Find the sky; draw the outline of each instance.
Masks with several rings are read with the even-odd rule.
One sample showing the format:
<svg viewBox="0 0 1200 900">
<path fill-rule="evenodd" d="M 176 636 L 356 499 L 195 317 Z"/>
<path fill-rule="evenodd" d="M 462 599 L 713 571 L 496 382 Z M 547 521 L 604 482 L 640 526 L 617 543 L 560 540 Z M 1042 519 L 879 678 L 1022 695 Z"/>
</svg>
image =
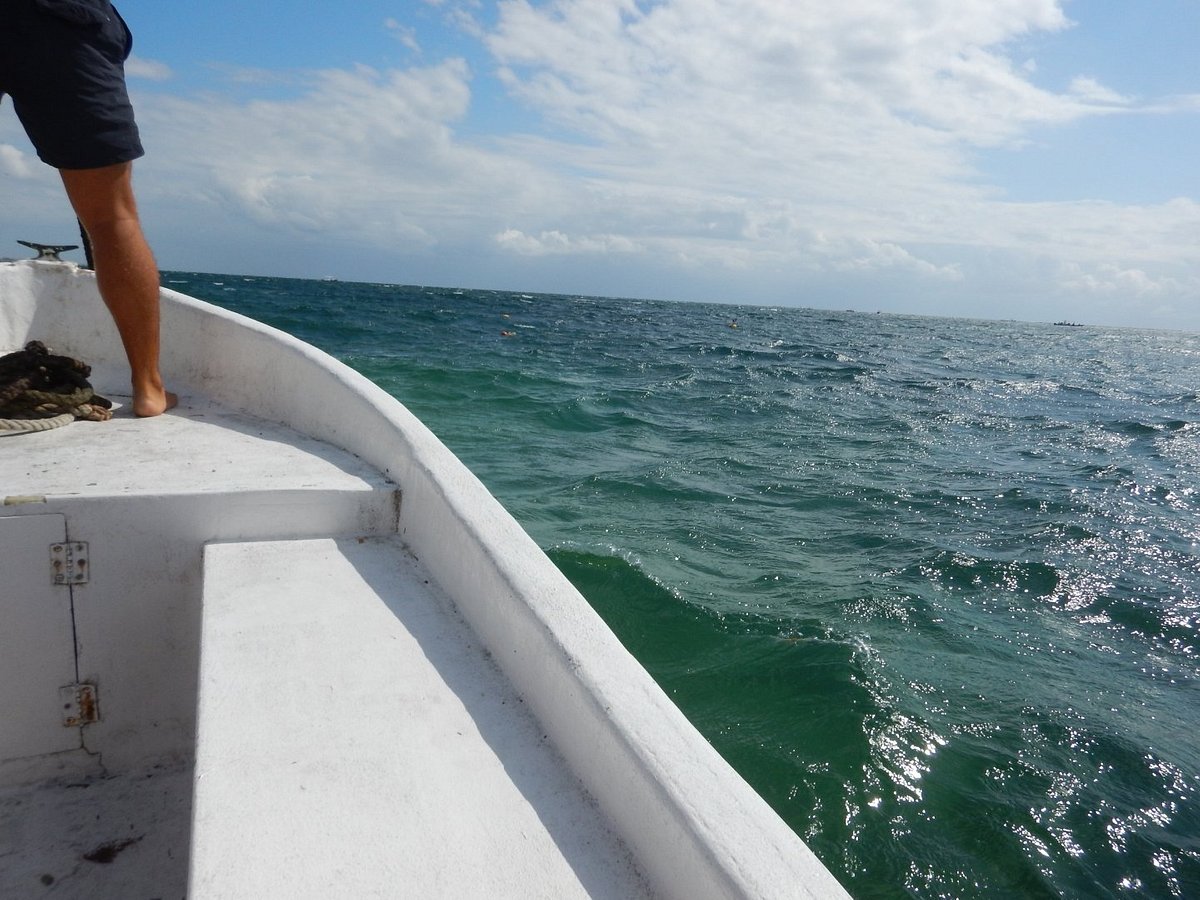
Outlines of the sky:
<svg viewBox="0 0 1200 900">
<path fill-rule="evenodd" d="M 610 296 L 795 306 L 982 318 L 1076 322 L 1200 331 L 1200 4 L 1195 0 L 453 0 L 206 0 L 202 3 L 125 0 L 117 3 L 136 36 L 127 74 L 147 155 L 135 164 L 135 183 L 147 233 L 162 269 Z M 6 102 L 0 106 L 0 255 L 21 255 L 16 238 L 73 243 L 75 228 L 54 171 L 38 161 Z"/>
</svg>

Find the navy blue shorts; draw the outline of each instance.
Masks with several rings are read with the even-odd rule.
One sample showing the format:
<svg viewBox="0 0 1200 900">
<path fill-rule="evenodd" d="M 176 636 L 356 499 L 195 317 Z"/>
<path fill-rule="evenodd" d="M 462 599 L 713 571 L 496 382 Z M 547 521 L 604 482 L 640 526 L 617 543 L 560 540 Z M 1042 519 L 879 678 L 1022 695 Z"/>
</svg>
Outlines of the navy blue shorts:
<svg viewBox="0 0 1200 900">
<path fill-rule="evenodd" d="M 109 0 L 4 0 L 0 13 L 0 94 L 10 94 L 15 110 L 39 156 L 46 163 L 59 169 L 91 169 L 129 161 L 144 155 L 125 82 L 124 65 L 132 47 L 132 34 Z"/>
</svg>

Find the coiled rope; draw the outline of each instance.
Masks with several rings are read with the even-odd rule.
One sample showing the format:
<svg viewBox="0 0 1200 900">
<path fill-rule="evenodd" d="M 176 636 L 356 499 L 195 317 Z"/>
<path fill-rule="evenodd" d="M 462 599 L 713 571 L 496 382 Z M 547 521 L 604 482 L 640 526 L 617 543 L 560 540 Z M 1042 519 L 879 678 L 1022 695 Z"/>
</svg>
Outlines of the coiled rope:
<svg viewBox="0 0 1200 900">
<path fill-rule="evenodd" d="M 54 354 L 39 341 L 32 341 L 22 350 L 0 357 L 0 436 L 39 432 L 61 427 L 79 418 L 95 421 L 104 421 L 111 418 L 111 401 L 95 394 L 87 379 L 91 371 L 90 366 L 78 360 Z"/>
</svg>

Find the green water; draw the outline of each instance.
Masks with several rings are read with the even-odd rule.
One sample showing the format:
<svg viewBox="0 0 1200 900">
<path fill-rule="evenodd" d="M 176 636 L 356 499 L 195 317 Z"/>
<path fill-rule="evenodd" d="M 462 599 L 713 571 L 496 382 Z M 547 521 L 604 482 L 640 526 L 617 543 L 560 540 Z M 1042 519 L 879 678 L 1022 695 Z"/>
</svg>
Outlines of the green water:
<svg viewBox="0 0 1200 900">
<path fill-rule="evenodd" d="M 1200 630 L 1200 335 L 854 314 L 789 308 L 718 306 L 166 273 L 168 285 L 262 319 L 329 350 L 400 398 L 470 466 L 528 530 L 703 733 L 805 840 L 856 897 L 1200 897 L 1200 702 L 1197 635 Z"/>
</svg>

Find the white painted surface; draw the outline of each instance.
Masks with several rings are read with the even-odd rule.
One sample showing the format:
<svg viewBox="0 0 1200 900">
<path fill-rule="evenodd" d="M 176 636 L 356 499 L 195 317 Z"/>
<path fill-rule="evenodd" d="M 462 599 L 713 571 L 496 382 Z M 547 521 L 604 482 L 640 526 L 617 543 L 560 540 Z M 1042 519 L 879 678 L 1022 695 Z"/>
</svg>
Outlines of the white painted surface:
<svg viewBox="0 0 1200 900">
<path fill-rule="evenodd" d="M 327 540 L 214 545 L 206 550 L 192 868 L 189 898 L 346 897 L 631 898 L 648 895 L 626 850 L 614 837 L 516 695 L 424 572 L 395 540 Z"/>
<path fill-rule="evenodd" d="M 78 421 L 66 428 L 5 439 L 0 444 L 0 502 L 7 495 L 26 493 L 55 498 L 96 499 L 149 498 L 180 496 L 320 492 L 356 495 L 364 499 L 375 490 L 395 488 L 373 467 L 339 449 L 277 424 L 237 413 L 200 397 L 189 401 L 169 415 L 143 420 L 131 416 L 127 398 L 116 394 L 115 419 L 105 422 Z"/>
<path fill-rule="evenodd" d="M 845 897 L 845 893 L 803 843 L 701 737 L 511 517 L 445 447 L 393 397 L 319 351 L 268 327 L 164 290 L 164 366 L 169 384 L 191 398 L 210 398 L 350 451 L 403 489 L 398 533 L 479 638 L 552 743 L 601 809 L 658 892 L 671 897 Z M 17 346 L 33 335 L 94 364 L 93 382 L 103 390 L 118 390 L 125 375 L 121 349 L 89 277 L 71 268 L 1 264 L 0 346 Z M 183 528 L 179 498 L 144 496 L 124 524 L 138 523 L 144 535 L 172 532 L 171 542 L 162 541 L 166 568 L 194 581 L 196 546 L 185 541 L 213 528 Z M 171 632 L 175 641 L 195 634 L 194 601 L 182 598 L 172 616 L 190 624 Z M 134 747 L 134 736 L 111 735 L 115 746 Z M 141 688 L 158 704 L 163 700 L 142 678 Z M 136 568 L 139 559 L 125 557 L 117 568 Z M 103 527 L 98 517 L 86 523 L 97 531 Z"/>
<path fill-rule="evenodd" d="M 102 753 L 112 770 L 191 755 L 194 738 L 194 702 L 198 636 L 201 556 L 205 542 L 395 532 L 398 501 L 396 486 L 353 455 L 280 426 L 197 401 L 167 415 L 143 422 L 122 411 L 108 423 L 79 422 L 58 430 L 0 439 L 0 503 L 12 495 L 42 500 L 0 508 L 0 515 L 58 514 L 65 519 L 70 538 L 90 543 L 90 582 L 73 588 L 80 678 L 98 684 L 102 719 L 84 731 L 87 748 Z M 43 663 L 39 645 L 26 641 L 0 655 L 17 673 Z M 9 681 L 10 688 L 33 703 L 24 678 Z M 74 655 L 70 653 L 71 676 L 58 684 L 74 681 Z M 58 714 L 56 702 L 38 714 Z M 68 614 L 64 624 L 69 647 L 71 622 Z M 45 570 L 36 558 L 37 574 Z"/>
<path fill-rule="evenodd" d="M 72 625 L 70 587 L 51 582 L 50 546 L 65 540 L 65 517 L 58 515 L 6 517 L 0 506 L 0 632 L 5 648 L 0 654 L 0 785 L 4 782 L 4 771 L 13 769 L 15 760 L 80 748 L 80 729 L 63 727 L 58 687 L 75 682 L 75 651 Z"/>
</svg>

